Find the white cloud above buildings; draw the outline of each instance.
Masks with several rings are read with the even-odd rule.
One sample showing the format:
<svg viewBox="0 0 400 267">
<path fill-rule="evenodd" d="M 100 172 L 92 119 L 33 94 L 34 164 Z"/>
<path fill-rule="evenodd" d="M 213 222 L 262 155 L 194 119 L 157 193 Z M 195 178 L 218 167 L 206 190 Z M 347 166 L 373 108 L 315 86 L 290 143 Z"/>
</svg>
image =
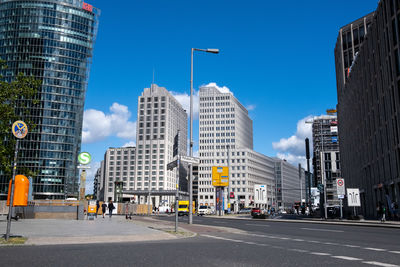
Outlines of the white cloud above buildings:
<svg viewBox="0 0 400 267">
<path fill-rule="evenodd" d="M 170 92 L 182 106 L 188 115 L 190 115 L 190 95 L 186 93 L 179 93 L 170 91 Z M 193 95 L 193 117 L 194 119 L 198 119 L 199 109 L 199 91 L 194 90 Z"/>
<path fill-rule="evenodd" d="M 222 87 L 218 86 L 215 82 L 211 82 L 206 85 L 199 86 L 202 87 L 213 87 L 217 89 L 222 93 L 231 93 L 233 96 L 233 93 L 229 88 L 225 86 Z"/>
<path fill-rule="evenodd" d="M 136 147 L 136 142 L 132 141 L 129 142 L 124 144 L 122 147 Z"/>
<path fill-rule="evenodd" d="M 249 111 L 255 110 L 256 106 L 254 105 L 249 105 L 245 108 Z"/>
<path fill-rule="evenodd" d="M 277 157 L 282 159 L 286 159 L 289 163 L 296 164 L 300 163 L 304 166 L 306 166 L 305 149 L 305 139 L 307 136 L 310 140 L 310 151 L 312 151 L 312 124 L 304 123 L 308 120 L 312 118 L 312 116 L 307 116 L 297 122 L 297 128 L 295 134 L 287 138 L 282 138 L 277 142 L 272 143 L 273 148 L 277 151 Z"/>
<path fill-rule="evenodd" d="M 109 109 L 110 113 L 106 114 L 101 111 L 93 109 L 89 109 L 84 111 L 83 121 L 82 142 L 85 143 L 93 143 L 104 139 L 110 136 L 117 136 L 117 137 L 134 141 L 136 138 L 136 122 L 129 120 L 131 116 L 131 112 L 129 111 L 128 107 L 115 102 Z"/>
</svg>

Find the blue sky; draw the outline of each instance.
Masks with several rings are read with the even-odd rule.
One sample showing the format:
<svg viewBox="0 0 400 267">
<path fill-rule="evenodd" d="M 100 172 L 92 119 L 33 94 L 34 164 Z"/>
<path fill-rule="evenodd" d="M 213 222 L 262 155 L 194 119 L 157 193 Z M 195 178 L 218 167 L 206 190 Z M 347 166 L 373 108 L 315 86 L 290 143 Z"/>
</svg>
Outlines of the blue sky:
<svg viewBox="0 0 400 267">
<path fill-rule="evenodd" d="M 155 83 L 174 93 L 183 104 L 187 103 L 190 86 L 190 48 L 220 48 L 220 55 L 196 53 L 194 63 L 194 87 L 197 91 L 200 85 L 215 83 L 221 87 L 227 87 L 241 103 L 249 109 L 249 114 L 253 121 L 254 149 L 268 156 L 286 157 L 291 162 L 303 162 L 304 138 L 310 135 L 310 126 L 303 123 L 305 117 L 324 114 L 326 109 L 335 107 L 337 102 L 334 57 L 334 49 L 339 28 L 376 9 L 378 0 L 295 0 L 279 1 L 265 0 L 251 1 L 223 0 L 205 1 L 171 0 L 122 1 L 90 0 L 86 1 L 101 10 L 99 27 L 86 97 L 82 151 L 89 151 L 93 157 L 92 169 L 87 180 L 93 180 L 93 174 L 108 147 L 116 147 L 135 142 L 137 99 L 141 92 L 152 83 L 154 70 Z M 197 126 L 193 136 L 197 143 Z"/>
</svg>

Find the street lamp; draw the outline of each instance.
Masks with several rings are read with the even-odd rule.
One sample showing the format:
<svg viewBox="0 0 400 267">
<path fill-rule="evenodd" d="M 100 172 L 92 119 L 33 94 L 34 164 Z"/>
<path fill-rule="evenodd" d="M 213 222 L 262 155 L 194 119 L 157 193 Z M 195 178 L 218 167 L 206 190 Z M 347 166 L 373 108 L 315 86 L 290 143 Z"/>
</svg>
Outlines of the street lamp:
<svg viewBox="0 0 400 267">
<path fill-rule="evenodd" d="M 209 53 L 218 54 L 219 53 L 219 49 L 210 48 L 206 49 L 192 48 L 191 51 L 191 67 L 190 88 L 190 157 L 193 157 L 193 59 L 194 51 L 200 51 Z M 193 172 L 193 166 L 191 162 L 189 165 L 189 218 L 188 223 L 192 225 L 193 215 L 193 176 L 192 178 Z"/>
<path fill-rule="evenodd" d="M 320 133 L 321 151 L 318 151 L 320 155 L 320 170 L 322 183 L 324 187 L 323 189 L 324 195 L 324 216 L 326 220 L 327 218 L 327 204 L 326 185 L 326 180 L 324 176 L 323 167 L 324 148 L 324 143 L 323 145 L 324 139 L 324 138 L 322 126 L 323 118 L 321 118 L 320 125 Z M 309 123 L 313 124 L 315 122 L 315 118 L 314 118 L 310 121 L 305 121 L 305 123 Z"/>
</svg>

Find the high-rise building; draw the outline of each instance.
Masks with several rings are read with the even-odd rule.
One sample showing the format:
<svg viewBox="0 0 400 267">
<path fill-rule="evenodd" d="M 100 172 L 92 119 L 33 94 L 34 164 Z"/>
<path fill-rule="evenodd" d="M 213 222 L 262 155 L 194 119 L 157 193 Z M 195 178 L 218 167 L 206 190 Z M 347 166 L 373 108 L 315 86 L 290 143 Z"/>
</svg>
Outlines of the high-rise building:
<svg viewBox="0 0 400 267">
<path fill-rule="evenodd" d="M 88 80 L 89 68 L 93 52 L 93 47 L 97 31 L 99 10 L 91 5 L 79 0 L 25 0 L 0 0 L 0 57 L 6 61 L 8 68 L 1 71 L 5 81 L 12 81 L 19 72 L 34 76 L 42 81 L 38 97 L 40 104 L 30 109 L 29 117 L 36 125 L 20 143 L 20 148 L 18 158 L 18 166 L 28 168 L 36 173 L 33 182 L 33 194 L 35 199 L 47 198 L 54 199 L 61 199 L 70 196 L 77 196 L 78 175 L 77 162 L 77 156 L 81 149 L 81 138 L 84 102 Z M 9 179 L 0 170 L 0 198 L 6 197 Z"/>
<path fill-rule="evenodd" d="M 218 88 L 212 86 L 200 87 L 199 136 L 199 155 L 200 159 L 198 183 L 198 201 L 199 205 L 206 205 L 215 206 L 216 196 L 215 188 L 212 184 L 212 166 L 228 166 L 230 171 L 230 193 L 225 187 L 225 200 L 230 196 L 234 197 L 230 201 L 236 212 L 240 208 L 259 205 L 254 200 L 254 185 L 265 185 L 267 190 L 267 203 L 261 205 L 262 208 L 277 207 L 276 196 L 276 179 L 275 162 L 280 162 L 281 160 L 268 157 L 253 150 L 253 126 L 247 110 L 243 106 L 230 92 L 226 93 L 220 92 Z M 281 175 L 285 177 L 285 181 L 293 179 L 298 181 L 296 189 L 294 187 L 289 188 L 298 194 L 297 201 L 300 201 L 300 185 L 298 171 L 295 171 L 293 177 L 288 177 L 294 173 L 285 172 Z"/>
<path fill-rule="evenodd" d="M 347 25 L 343 26 L 340 30 L 335 49 L 335 58 L 337 78 L 337 82 L 343 83 L 343 84 L 347 81 L 354 58 L 356 57 L 364 40 L 366 33 L 367 35 L 368 28 L 371 23 L 374 13 L 373 12 Z"/>
<path fill-rule="evenodd" d="M 122 185 L 122 190 L 133 190 L 135 187 L 135 171 L 136 147 L 121 147 L 119 148 L 109 148 L 106 152 L 104 156 L 104 165 L 103 178 L 100 180 L 104 180 L 103 185 L 103 194 L 100 198 L 100 200 L 109 201 L 110 199 L 114 201 L 122 202 L 124 196 L 121 194 L 120 190 L 119 185 Z M 130 196 L 126 196 L 129 200 Z"/>
<path fill-rule="evenodd" d="M 392 203 L 400 201 L 400 102 L 400 61 L 399 54 L 400 33 L 399 29 L 400 21 L 400 6 L 398 1 L 390 0 L 381 0 L 373 16 L 357 56 L 355 58 L 345 83 L 341 79 L 341 74 L 337 72 L 338 110 L 339 131 L 341 158 L 341 168 L 346 188 L 359 188 L 360 192 L 361 206 L 357 211 L 367 217 L 378 217 L 376 207 L 380 202 L 386 206 L 386 210 L 390 211 Z M 340 55 L 337 48 L 335 53 L 336 63 Z M 341 47 L 340 37 L 335 47 Z"/>
<path fill-rule="evenodd" d="M 300 166 L 296 167 L 291 164 L 285 160 L 275 158 L 275 167 L 276 189 L 276 206 L 277 210 L 291 210 L 296 202 L 305 202 L 306 193 L 305 182 L 305 170 Z"/>
<path fill-rule="evenodd" d="M 338 128 L 337 115 L 321 115 L 323 116 L 314 117 L 312 126 L 313 144 L 313 164 L 315 185 L 320 184 L 326 186 L 327 202 L 328 206 L 332 206 L 339 205 L 340 202 L 337 195 L 336 179 L 341 177 L 340 154 L 339 149 Z"/>
<path fill-rule="evenodd" d="M 165 88 L 152 84 L 150 88 L 145 88 L 141 96 L 138 97 L 137 134 L 136 141 L 137 151 L 135 175 L 135 190 L 176 190 L 176 170 L 167 170 L 167 164 L 171 162 L 175 159 L 173 153 L 174 140 L 179 130 L 179 149 L 178 153 L 181 155 L 187 155 L 188 117 L 186 112 L 181 105 Z M 187 191 L 187 174 L 184 168 L 180 168 L 181 172 L 179 181 L 180 185 L 180 190 Z M 153 198 L 152 202 L 158 206 L 159 198 Z M 146 201 L 143 195 L 139 201 Z"/>
</svg>

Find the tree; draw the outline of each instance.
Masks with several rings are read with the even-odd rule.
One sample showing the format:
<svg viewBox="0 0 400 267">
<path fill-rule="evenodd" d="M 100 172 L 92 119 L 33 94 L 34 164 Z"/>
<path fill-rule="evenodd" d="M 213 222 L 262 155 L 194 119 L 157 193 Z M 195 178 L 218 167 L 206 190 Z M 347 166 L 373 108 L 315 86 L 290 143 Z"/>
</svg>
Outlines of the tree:
<svg viewBox="0 0 400 267">
<path fill-rule="evenodd" d="M 15 145 L 16 140 L 13 138 L 11 128 L 13 123 L 18 120 L 24 120 L 30 131 L 36 126 L 29 117 L 29 109 L 39 103 L 38 96 L 38 90 L 41 84 L 41 80 L 36 79 L 31 76 L 26 76 L 22 73 L 19 73 L 12 82 L 6 82 L 1 74 L 0 77 L 0 139 L 1 143 L 0 148 L 0 173 L 3 172 L 7 175 L 12 173 L 12 167 Z M 0 59 L 0 69 L 3 70 L 7 68 L 5 61 Z M 25 173 L 30 176 L 28 169 Z"/>
</svg>

